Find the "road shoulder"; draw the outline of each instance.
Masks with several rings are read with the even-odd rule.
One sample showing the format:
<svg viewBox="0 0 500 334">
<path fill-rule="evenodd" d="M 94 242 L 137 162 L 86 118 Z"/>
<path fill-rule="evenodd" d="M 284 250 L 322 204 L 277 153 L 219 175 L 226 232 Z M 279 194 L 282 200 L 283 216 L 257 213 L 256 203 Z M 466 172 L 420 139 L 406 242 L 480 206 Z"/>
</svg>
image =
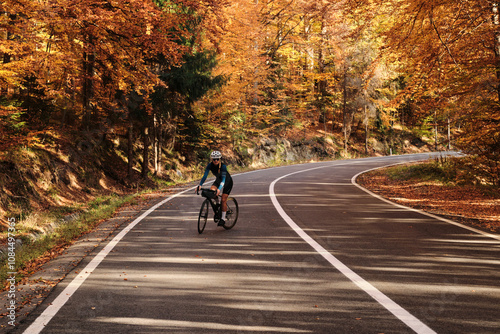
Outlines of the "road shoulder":
<svg viewBox="0 0 500 334">
<path fill-rule="evenodd" d="M 3 320 L 0 324 L 0 331 L 8 333 L 15 331 L 19 324 L 24 322 L 28 315 L 32 313 L 50 294 L 58 283 L 62 280 L 78 266 L 83 259 L 114 237 L 120 230 L 138 217 L 146 210 L 180 189 L 176 188 L 168 191 L 161 191 L 143 195 L 137 204 L 123 207 L 117 211 L 113 217 L 104 221 L 93 231 L 82 236 L 70 246 L 62 250 L 57 254 L 50 254 L 54 257 L 44 264 L 34 273 L 16 284 L 15 297 L 15 326 L 9 325 L 9 321 L 7 309 L 13 299 L 11 291 L 3 291 L 0 295 L 0 307 Z"/>
<path fill-rule="evenodd" d="M 372 192 L 390 201 L 464 224 L 487 232 L 500 233 L 500 195 L 486 194 L 472 187 L 462 186 L 448 186 L 430 182 L 420 182 L 413 180 L 394 180 L 390 178 L 385 174 L 384 169 L 380 169 L 375 171 L 362 174 L 355 180 L 358 184 Z"/>
</svg>

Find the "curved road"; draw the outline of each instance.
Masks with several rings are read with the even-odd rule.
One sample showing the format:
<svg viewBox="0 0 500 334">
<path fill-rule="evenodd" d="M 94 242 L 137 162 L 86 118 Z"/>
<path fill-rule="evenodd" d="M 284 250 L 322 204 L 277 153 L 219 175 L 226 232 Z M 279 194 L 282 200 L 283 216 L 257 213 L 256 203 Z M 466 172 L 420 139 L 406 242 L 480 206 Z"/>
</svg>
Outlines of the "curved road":
<svg viewBox="0 0 500 334">
<path fill-rule="evenodd" d="M 240 218 L 234 229 L 227 231 L 210 222 L 203 234 L 198 235 L 196 225 L 198 211 L 202 200 L 190 189 L 164 201 L 133 222 L 95 256 L 81 262 L 78 274 L 69 275 L 16 332 L 29 333 L 185 333 L 498 333 L 500 293 L 500 236 L 478 232 L 385 202 L 367 193 L 352 183 L 353 176 L 363 171 L 390 164 L 429 158 L 428 154 L 314 163 L 276 168 L 235 175 L 233 194 L 240 204 Z"/>
</svg>

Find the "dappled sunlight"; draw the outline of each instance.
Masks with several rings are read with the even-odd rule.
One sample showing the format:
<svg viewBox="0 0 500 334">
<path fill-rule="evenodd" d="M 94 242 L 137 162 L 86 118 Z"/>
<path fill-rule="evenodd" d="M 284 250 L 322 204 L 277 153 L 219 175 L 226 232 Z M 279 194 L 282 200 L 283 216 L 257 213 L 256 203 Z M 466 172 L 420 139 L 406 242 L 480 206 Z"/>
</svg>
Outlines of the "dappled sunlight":
<svg viewBox="0 0 500 334">
<path fill-rule="evenodd" d="M 437 214 L 446 215 L 450 216 L 464 223 L 485 228 L 494 231 L 498 229 L 500 222 L 500 200 L 497 190 L 488 191 L 480 187 L 468 186 L 446 186 L 439 182 L 418 182 L 414 179 L 408 180 L 394 180 L 383 174 L 369 178 L 361 178 L 368 188 L 382 196 L 400 204 Z"/>
<path fill-rule="evenodd" d="M 283 194 L 276 194 L 277 196 L 281 198 L 282 197 L 292 197 L 307 198 L 307 197 L 311 198 L 315 198 L 315 195 L 308 194 L 296 193 L 291 194 L 289 193 L 285 193 Z M 267 198 L 269 198 L 269 195 L 267 195 Z"/>
<path fill-rule="evenodd" d="M 272 239 L 259 237 L 259 242 L 253 245 L 253 254 L 243 248 L 230 253 L 221 248 L 219 257 L 213 248 L 199 249 L 190 246 L 190 242 L 196 242 L 194 238 L 186 238 L 183 243 L 152 246 L 150 257 L 134 256 L 134 250 L 126 245 L 124 249 L 130 251 L 129 256 L 112 256 L 89 279 L 93 286 L 106 291 L 108 302 L 114 304 L 117 299 L 124 305 L 134 305 L 137 294 L 143 302 L 141 309 L 115 311 L 109 314 L 106 305 L 96 307 L 96 317 L 88 320 L 119 330 L 134 332 L 155 328 L 162 330 L 188 333 L 192 331 L 263 332 L 303 333 L 312 332 L 310 324 L 315 322 L 324 326 L 339 320 L 352 318 L 354 314 L 360 314 L 359 308 L 368 309 L 373 303 L 367 296 L 357 290 L 354 285 L 330 269 L 324 267 L 311 251 L 298 252 L 288 251 L 282 254 L 282 261 L 271 260 L 277 251 L 269 252 L 264 249 L 275 246 Z M 378 310 L 367 316 L 382 322 L 391 321 L 392 317 L 383 310 L 383 318 Z M 88 289 L 80 292 L 91 298 L 99 290 Z M 351 300 L 348 304 L 334 302 L 337 300 Z M 161 252 L 169 255 L 164 257 L 158 256 Z M 190 311 L 178 313 L 176 309 Z M 206 257 L 197 254 L 206 254 Z"/>
<path fill-rule="evenodd" d="M 242 194 L 234 195 L 237 199 L 244 198 L 248 198 L 252 199 L 257 198 L 261 198 L 267 200 L 269 199 L 269 194 L 265 193 L 261 194 Z M 200 203 L 201 205 L 201 202 Z"/>
<path fill-rule="evenodd" d="M 309 197 L 299 198 L 277 196 L 279 201 L 288 216 L 316 241 L 339 260 L 396 302 L 406 301 L 402 306 L 423 321 L 432 321 L 439 317 L 442 327 L 453 326 L 455 314 L 450 314 L 448 310 L 459 310 L 464 318 L 471 315 L 462 314 L 462 310 L 470 308 L 481 312 L 482 317 L 494 317 L 494 311 L 487 307 L 474 304 L 478 298 L 491 300 L 494 305 L 500 296 L 500 289 L 494 279 L 499 276 L 500 262 L 498 258 L 499 242 L 484 235 L 463 231 L 450 224 L 443 223 L 422 214 L 376 200 L 361 192 L 341 186 L 331 186 L 327 183 L 321 183 L 298 182 L 293 184 L 297 193 L 316 194 L 314 201 Z M 275 192 L 281 193 L 293 183 L 279 182 Z M 451 321 L 442 321 L 449 316 Z M 408 301 L 409 295 L 414 296 Z"/>
<path fill-rule="evenodd" d="M 360 333 L 409 332 L 409 326 L 377 298 L 382 295 L 431 328 L 450 328 L 453 332 L 470 317 L 470 309 L 489 320 L 496 317 L 495 310 L 488 306 L 497 304 L 500 289 L 495 278 L 499 278 L 498 242 L 481 235 L 462 232 L 455 226 L 442 223 L 427 216 L 379 201 L 341 182 L 308 182 L 308 176 L 300 182 L 277 183 L 277 197 L 287 215 L 321 247 L 313 247 L 297 234 L 276 211 L 267 193 L 235 195 L 240 205 L 240 217 L 235 227 L 227 231 L 215 224 L 210 216 L 203 234 L 197 232 L 197 220 L 202 197 L 182 196 L 160 207 L 132 229 L 91 275 L 70 301 L 74 304 L 72 311 L 58 315 L 69 324 L 74 319 L 83 319 L 88 332 L 211 333 Z M 488 321 L 470 325 L 472 331 L 493 327 Z M 67 334 L 69 325 L 50 332 Z M 80 299 L 86 299 L 86 304 L 77 304 Z M 344 265 L 358 276 L 350 275 Z"/>
<path fill-rule="evenodd" d="M 187 221 L 185 220 L 192 221 L 197 221 L 198 217 L 198 215 L 195 216 L 193 212 L 189 213 L 188 211 L 185 216 L 184 214 L 182 217 L 164 217 L 160 216 L 158 217 L 152 218 L 152 220 L 169 221 L 177 221 L 175 222 L 183 221 Z"/>
<path fill-rule="evenodd" d="M 455 244 L 456 243 L 463 245 L 461 244 L 489 244 L 498 245 L 500 250 L 500 243 L 498 240 L 494 240 L 490 238 L 485 237 L 482 239 L 475 239 L 477 238 L 471 239 L 436 239 L 438 238 L 432 239 L 428 239 L 429 241 L 436 242 L 442 242 Z"/>
<path fill-rule="evenodd" d="M 189 315 L 168 311 L 156 316 L 157 326 L 152 326 L 163 330 L 210 330 L 212 325 L 223 331 L 280 332 L 298 332 L 306 330 L 311 322 L 331 323 L 355 316 L 362 309 L 372 309 L 375 302 L 329 265 L 313 250 L 294 234 L 261 236 L 252 234 L 251 230 L 240 231 L 236 235 L 215 230 L 211 235 L 191 235 L 181 228 L 172 229 L 172 224 L 163 225 L 156 217 L 140 228 L 146 233 L 132 233 L 127 248 L 131 252 L 129 256 L 111 257 L 107 263 L 112 267 L 126 268 L 127 280 L 120 283 L 113 283 L 116 278 L 123 279 L 121 271 L 95 277 L 112 291 L 131 301 L 133 293 L 148 297 L 153 306 L 163 299 L 168 300 L 174 298 L 176 307 L 191 310 Z M 323 228 L 309 228 L 307 233 L 317 233 L 322 236 L 318 240 L 344 261 L 356 255 L 345 248 L 345 242 L 355 242 L 364 249 L 363 259 L 351 268 L 384 292 L 389 293 L 397 299 L 411 291 L 422 296 L 415 300 L 414 311 L 420 310 L 424 319 L 438 315 L 432 306 L 433 301 L 446 304 L 457 303 L 457 294 L 464 295 L 487 291 L 498 293 L 493 287 L 477 285 L 472 289 L 469 285 L 461 283 L 462 279 L 459 275 L 454 282 L 449 282 L 439 270 L 448 259 L 435 257 L 431 253 L 411 254 L 407 252 L 388 254 L 376 249 L 364 247 L 374 236 L 367 236 L 366 240 L 360 239 L 360 231 L 356 236 L 339 233 L 346 228 L 340 226 L 335 234 Z M 136 321 L 125 316 L 110 317 L 110 322 L 118 326 L 146 326 L 150 318 L 144 309 L 147 321 Z M 359 317 L 383 323 L 393 317 L 379 306 L 372 314 Z M 240 314 L 235 321 L 222 322 L 215 320 L 211 314 Z M 136 245 L 149 245 L 149 254 L 145 256 L 133 255 Z M 157 242 L 158 224 L 162 224 L 165 233 L 173 238 Z M 404 219 L 409 226 L 422 223 L 425 219 L 413 217 Z M 427 242 L 441 248 L 449 241 L 429 238 Z M 384 238 L 385 243 L 397 242 L 399 237 L 389 235 Z M 249 312 L 253 315 L 241 325 L 242 313 Z M 434 288 L 429 286 L 428 279 L 433 276 L 436 283 Z M 105 323 L 107 318 L 103 315 L 98 322 Z M 290 321 L 290 314 L 296 314 L 295 321 Z M 370 220 L 374 224 L 381 224 L 382 220 Z M 338 242 L 342 247 L 331 248 Z M 338 304 L 341 299 L 350 301 Z"/>
<path fill-rule="evenodd" d="M 269 262 L 254 260 L 233 259 L 213 258 L 205 259 L 198 256 L 190 258 L 184 257 L 179 257 L 173 258 L 169 257 L 139 258 L 135 258 L 133 257 L 124 259 L 123 261 L 128 262 L 144 262 L 165 263 L 169 263 L 186 264 L 193 263 L 206 262 L 206 264 L 236 264 L 249 265 L 268 266 L 273 262 Z"/>
<path fill-rule="evenodd" d="M 184 329 L 182 330 L 191 329 L 222 330 L 239 331 L 244 332 L 249 331 L 254 332 L 277 333 L 311 333 L 311 331 L 301 330 L 290 328 L 285 328 L 265 326 L 243 326 L 220 323 L 214 323 L 190 321 L 168 320 L 144 318 L 116 318 L 112 317 L 108 318 L 100 317 L 93 320 L 93 321 L 119 324 L 146 327 L 156 327 L 167 330 Z"/>
<path fill-rule="evenodd" d="M 486 259 L 478 259 L 474 257 L 459 257 L 453 256 L 455 257 L 434 257 L 433 260 L 443 263 L 449 262 L 452 263 L 462 263 L 464 264 L 469 263 L 475 265 L 495 265 L 500 266 L 500 260 Z"/>
<path fill-rule="evenodd" d="M 293 185 L 300 186 L 302 189 L 305 185 L 306 187 L 311 187 L 315 185 L 324 186 L 345 186 L 352 187 L 352 183 L 348 182 L 341 183 L 337 182 L 308 182 L 304 185 L 304 182 L 295 182 L 285 181 L 281 181 L 280 184 L 283 185 Z"/>
</svg>

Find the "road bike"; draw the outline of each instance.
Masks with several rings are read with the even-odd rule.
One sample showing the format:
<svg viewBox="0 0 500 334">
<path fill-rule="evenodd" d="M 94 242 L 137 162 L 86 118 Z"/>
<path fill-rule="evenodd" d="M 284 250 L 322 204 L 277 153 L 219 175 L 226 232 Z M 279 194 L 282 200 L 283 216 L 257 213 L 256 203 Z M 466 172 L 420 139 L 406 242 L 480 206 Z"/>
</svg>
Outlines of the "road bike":
<svg viewBox="0 0 500 334">
<path fill-rule="evenodd" d="M 205 189 L 201 188 L 201 194 L 205 199 L 202 204 L 199 214 L 198 221 L 198 231 L 200 235 L 204 231 L 209 215 L 209 206 L 212 207 L 214 214 L 213 218 L 215 223 L 219 222 L 221 218 L 222 212 L 221 204 L 215 200 L 217 196 L 215 191 L 209 189 Z M 225 223 L 223 226 L 226 230 L 233 228 L 237 221 L 239 212 L 238 208 L 238 204 L 235 198 L 231 197 L 228 197 L 227 202 L 227 209 Z M 196 192 L 199 194 L 199 191 Z"/>
</svg>

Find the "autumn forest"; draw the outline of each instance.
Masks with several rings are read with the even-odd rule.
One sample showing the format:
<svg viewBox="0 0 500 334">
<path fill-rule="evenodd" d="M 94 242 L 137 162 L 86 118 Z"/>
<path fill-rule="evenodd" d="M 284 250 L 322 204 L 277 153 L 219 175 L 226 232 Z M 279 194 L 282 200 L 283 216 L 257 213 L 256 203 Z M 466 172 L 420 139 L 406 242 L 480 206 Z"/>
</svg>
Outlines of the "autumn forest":
<svg viewBox="0 0 500 334">
<path fill-rule="evenodd" d="M 460 150 L 473 156 L 491 184 L 500 185 L 500 0 L 317 0 L 126 0 L 4 0 L 0 6 L 0 149 L 4 153 L 20 147 L 41 147 L 52 141 L 80 143 L 85 136 L 99 137 L 102 144 L 117 136 L 126 148 L 123 159 L 128 165 L 126 173 L 130 176 L 135 162 L 142 161 L 142 176 L 161 169 L 162 151 L 176 151 L 190 161 L 201 159 L 215 146 L 244 157 L 246 145 L 256 138 L 268 136 L 293 136 L 312 127 L 342 138 L 342 152 L 348 152 L 355 129 L 385 133 L 397 124 L 401 128 L 439 133 L 441 147 Z M 143 148 L 139 155 L 133 148 L 135 144 Z"/>
</svg>

